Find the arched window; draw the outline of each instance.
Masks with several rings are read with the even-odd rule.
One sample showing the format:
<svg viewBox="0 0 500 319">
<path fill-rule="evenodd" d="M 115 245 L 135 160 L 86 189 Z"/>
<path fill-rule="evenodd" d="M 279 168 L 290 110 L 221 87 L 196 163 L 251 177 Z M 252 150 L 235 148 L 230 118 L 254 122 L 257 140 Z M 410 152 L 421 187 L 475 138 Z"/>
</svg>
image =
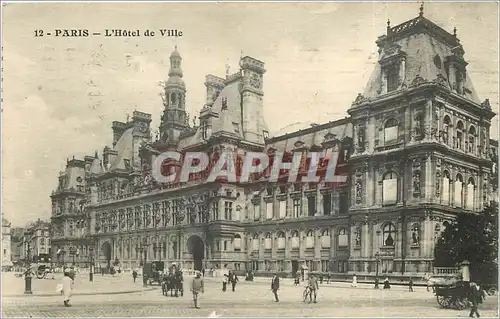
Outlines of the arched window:
<svg viewBox="0 0 500 319">
<path fill-rule="evenodd" d="M 361 239 L 362 233 L 361 227 L 356 227 L 354 231 L 354 237 L 353 235 L 354 245 L 356 247 L 360 247 L 361 245 Z"/>
<path fill-rule="evenodd" d="M 268 250 L 272 249 L 272 242 L 271 233 L 267 233 L 264 240 L 264 249 Z"/>
<path fill-rule="evenodd" d="M 306 238 L 306 249 L 310 249 L 314 248 L 314 232 L 311 230 L 310 229 L 307 233 Z"/>
<path fill-rule="evenodd" d="M 285 249 L 285 234 L 283 232 L 279 232 L 277 238 L 278 236 L 277 248 L 280 249 Z"/>
<path fill-rule="evenodd" d="M 455 206 L 459 207 L 463 207 L 463 178 L 461 174 L 457 174 L 456 176 L 456 180 L 454 186 L 454 202 Z"/>
<path fill-rule="evenodd" d="M 241 249 L 241 236 L 239 234 L 235 234 L 233 241 L 233 247 L 235 251 L 240 251 Z"/>
<path fill-rule="evenodd" d="M 467 196 L 466 205 L 466 209 L 473 210 L 474 210 L 475 194 L 475 190 L 476 190 L 474 178 L 470 177 L 468 181 L 467 190 Z"/>
<path fill-rule="evenodd" d="M 458 121 L 457 123 L 456 136 L 456 145 L 455 147 L 459 149 L 463 149 L 464 135 L 464 126 L 462 121 Z"/>
<path fill-rule="evenodd" d="M 392 119 L 387 120 L 384 126 L 384 139 L 385 143 L 397 142 L 399 133 L 397 120 L 393 118 L 390 118 Z"/>
<path fill-rule="evenodd" d="M 476 131 L 474 126 L 470 126 L 468 133 L 468 146 L 467 151 L 470 153 L 475 153 L 475 147 Z"/>
<path fill-rule="evenodd" d="M 258 234 L 254 234 L 253 236 L 252 243 L 252 250 L 254 251 L 258 251 L 259 249 L 259 236 Z"/>
<path fill-rule="evenodd" d="M 321 233 L 321 247 L 324 248 L 330 248 L 331 239 L 330 237 L 330 233 L 329 229 L 323 229 Z"/>
<path fill-rule="evenodd" d="M 411 241 L 412 245 L 419 245 L 420 243 L 420 226 L 418 223 L 414 223 L 411 228 L 411 236 L 412 240 Z"/>
<path fill-rule="evenodd" d="M 392 205 L 397 203 L 398 193 L 398 175 L 394 172 L 391 171 L 387 173 L 383 176 L 382 194 L 383 204 L 384 205 Z"/>
<path fill-rule="evenodd" d="M 442 137 L 445 144 L 450 145 L 450 134 L 451 120 L 449 116 L 447 114 L 444 118 L 443 123 Z"/>
<path fill-rule="evenodd" d="M 348 246 L 348 237 L 347 232 L 345 228 L 340 228 L 338 234 L 338 246 L 340 247 L 344 247 Z"/>
<path fill-rule="evenodd" d="M 293 231 L 292 234 L 291 243 L 292 249 L 299 249 L 300 241 L 299 236 L 299 232 L 297 231 Z"/>
<path fill-rule="evenodd" d="M 450 203 L 450 175 L 448 171 L 444 171 L 443 174 L 443 186 L 442 197 L 442 201 L 444 205 L 449 205 Z"/>
<path fill-rule="evenodd" d="M 396 229 L 394 225 L 395 224 L 389 223 L 385 225 L 383 229 L 383 245 L 386 246 L 392 247 L 394 246 L 396 230 Z"/>
</svg>

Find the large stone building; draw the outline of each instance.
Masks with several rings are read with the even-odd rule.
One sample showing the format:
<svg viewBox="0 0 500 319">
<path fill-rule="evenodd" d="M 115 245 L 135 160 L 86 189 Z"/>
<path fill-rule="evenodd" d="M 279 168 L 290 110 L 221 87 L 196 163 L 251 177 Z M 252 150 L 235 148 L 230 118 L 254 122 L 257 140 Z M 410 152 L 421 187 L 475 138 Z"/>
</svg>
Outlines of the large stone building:
<svg viewBox="0 0 500 319">
<path fill-rule="evenodd" d="M 463 48 L 455 33 L 451 34 L 424 17 L 422 11 L 417 17 L 394 27 L 387 25 L 387 34 L 378 38 L 379 60 L 363 92 L 359 94 L 348 111 L 350 117 L 280 136 L 270 138 L 264 118 L 264 63 L 248 56 L 240 59 L 240 71 L 224 78 L 211 75 L 206 76 L 206 103 L 200 111 L 199 126 L 190 126 L 185 108 L 186 90 L 182 70 L 182 59 L 177 49 L 170 56 L 171 67 L 164 91 L 164 106 L 159 136 L 152 138 L 150 132 L 151 115 L 136 111 L 128 122 L 113 122 L 113 146 L 104 148 L 103 154 L 68 160 L 66 171 L 59 176 L 59 187 L 52 195 L 53 252 L 79 248 L 78 263 L 94 260 L 102 265 L 118 259 L 124 267 L 137 267 L 145 258 L 180 263 L 184 268 L 219 267 L 226 264 L 237 270 L 252 269 L 259 273 L 271 271 L 294 272 L 304 266 L 313 271 L 331 271 L 337 273 L 373 274 L 377 271 L 412 276 L 431 271 L 434 245 L 444 221 L 463 211 L 478 212 L 494 197 L 491 180 L 497 177 L 491 156 L 496 158 L 498 143 L 490 141 L 490 122 L 494 115 L 488 101 L 479 99 L 469 78 Z M 239 166 L 239 157 L 247 151 L 267 152 L 272 157 L 275 152 L 323 151 L 326 159 L 332 150 L 340 154 L 338 171 L 349 175 L 347 184 L 311 183 L 266 183 L 265 176 L 254 176 L 249 184 L 206 182 L 206 173 L 198 174 L 185 183 L 158 184 L 151 177 L 151 162 L 165 150 L 209 152 L 212 161 L 216 160 L 220 151 L 233 152 Z M 165 171 L 179 171 L 179 162 L 164 162 Z"/>
</svg>

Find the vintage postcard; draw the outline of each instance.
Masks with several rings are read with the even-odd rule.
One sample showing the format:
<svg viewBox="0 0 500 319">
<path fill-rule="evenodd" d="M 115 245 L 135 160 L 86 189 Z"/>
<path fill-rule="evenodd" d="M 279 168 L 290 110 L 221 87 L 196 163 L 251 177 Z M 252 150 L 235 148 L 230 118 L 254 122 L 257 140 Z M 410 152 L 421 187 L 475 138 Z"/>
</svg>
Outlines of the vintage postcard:
<svg viewBox="0 0 500 319">
<path fill-rule="evenodd" d="M 497 2 L 350 2 L 107 2 L 2 2 L 2 317 L 430 317 L 471 316 L 496 317 L 498 313 L 498 67 L 499 43 Z"/>
</svg>

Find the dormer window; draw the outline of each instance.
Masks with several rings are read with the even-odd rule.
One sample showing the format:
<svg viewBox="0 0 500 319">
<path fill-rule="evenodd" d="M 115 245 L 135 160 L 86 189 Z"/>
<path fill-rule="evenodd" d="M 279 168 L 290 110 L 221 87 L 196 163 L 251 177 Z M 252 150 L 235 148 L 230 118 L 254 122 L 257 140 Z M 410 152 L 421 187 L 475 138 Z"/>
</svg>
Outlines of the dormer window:
<svg viewBox="0 0 500 319">
<path fill-rule="evenodd" d="M 392 66 L 387 68 L 387 92 L 391 92 L 395 90 L 399 87 L 399 68 L 395 66 Z"/>
<path fill-rule="evenodd" d="M 200 127 L 202 138 L 204 140 L 210 139 L 209 138 L 211 134 L 211 129 L 207 123 L 208 122 L 202 121 Z"/>
<path fill-rule="evenodd" d="M 294 147 L 297 149 L 301 148 L 305 143 L 299 140 L 300 141 L 296 141 L 294 144 Z"/>
<path fill-rule="evenodd" d="M 269 132 L 265 130 L 264 129 L 263 134 L 264 139 L 269 139 Z"/>
</svg>

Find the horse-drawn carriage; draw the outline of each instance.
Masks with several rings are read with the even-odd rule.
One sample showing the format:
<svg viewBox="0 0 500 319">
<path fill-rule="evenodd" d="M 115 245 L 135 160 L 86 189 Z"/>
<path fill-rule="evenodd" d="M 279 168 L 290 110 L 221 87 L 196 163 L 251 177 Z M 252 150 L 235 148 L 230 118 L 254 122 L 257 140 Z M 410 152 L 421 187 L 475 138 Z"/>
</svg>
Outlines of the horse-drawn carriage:
<svg viewBox="0 0 500 319">
<path fill-rule="evenodd" d="M 162 294 L 167 297 L 170 290 L 170 296 L 178 297 L 180 292 L 180 296 L 182 297 L 184 292 L 183 287 L 183 274 L 181 270 L 177 268 L 175 263 L 169 267 L 168 271 L 163 274 L 162 287 Z"/>
<path fill-rule="evenodd" d="M 143 275 L 147 278 L 149 286 L 155 283 L 161 286 L 162 282 L 162 276 L 164 269 L 164 262 L 160 261 L 154 261 L 156 262 L 146 263 L 144 266 L 143 271 Z"/>
<path fill-rule="evenodd" d="M 449 308 L 461 310 L 469 307 L 470 303 L 468 297 L 470 293 L 471 288 L 470 287 L 469 282 L 459 281 L 446 285 L 436 285 L 433 287 L 435 292 L 436 298 L 439 305 L 444 308 Z"/>
</svg>

